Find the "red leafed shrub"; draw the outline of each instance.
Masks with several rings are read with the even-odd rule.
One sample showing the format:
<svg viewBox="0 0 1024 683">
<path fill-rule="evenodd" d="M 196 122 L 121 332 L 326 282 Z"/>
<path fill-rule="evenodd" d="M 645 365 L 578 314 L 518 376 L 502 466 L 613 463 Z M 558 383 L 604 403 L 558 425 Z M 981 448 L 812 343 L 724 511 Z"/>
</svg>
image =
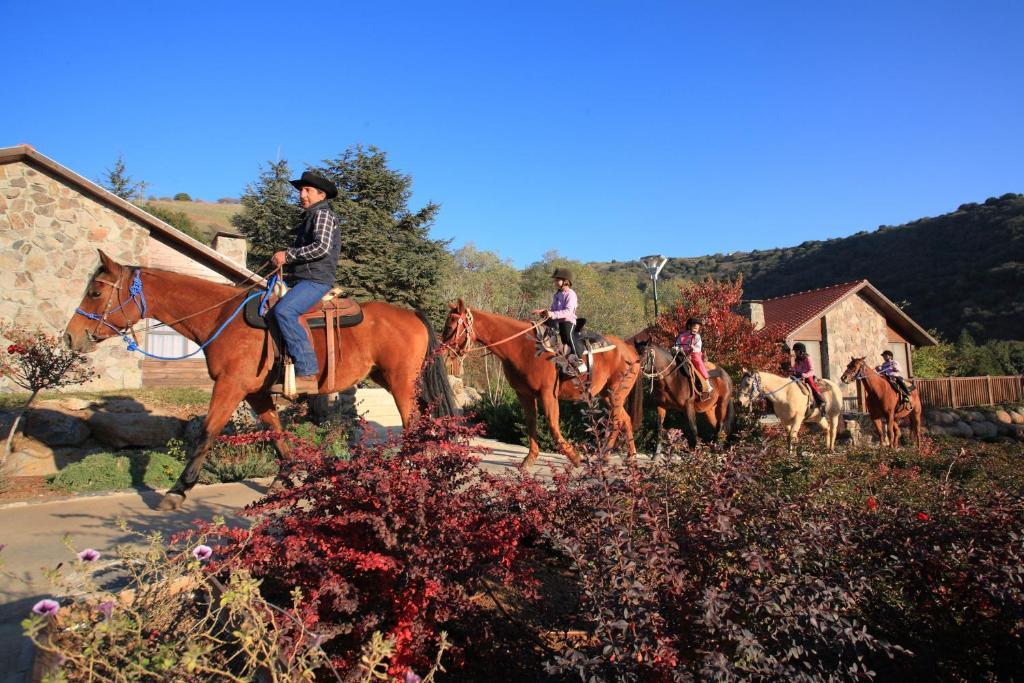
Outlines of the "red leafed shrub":
<svg viewBox="0 0 1024 683">
<path fill-rule="evenodd" d="M 469 440 L 478 430 L 464 426 L 460 419 L 420 417 L 397 441 L 354 448 L 350 460 L 333 457 L 306 445 L 297 448 L 287 474 L 294 486 L 251 507 L 247 512 L 257 518 L 251 530 L 211 528 L 222 540 L 215 557 L 232 557 L 227 566 L 244 568 L 263 580 L 262 589 L 267 598 L 288 604 L 291 591 L 302 591 L 304 627 L 325 637 L 323 646 L 339 669 L 352 671 L 357 664 L 359 648 L 376 630 L 395 639 L 396 653 L 390 658 L 391 674 L 400 677 L 411 668 L 423 671 L 431 664 L 442 630 L 450 631 L 456 666 L 463 646 L 481 643 L 488 635 L 473 595 L 485 581 L 512 584 L 530 594 L 533 579 L 521 560 L 527 544 L 543 530 L 550 513 L 544 488 L 535 481 L 516 476 L 494 477 L 478 469 L 478 458 L 470 453 Z M 227 567 L 223 564 L 210 567 L 214 572 Z"/>
<path fill-rule="evenodd" d="M 669 346 L 678 334 L 685 329 L 686 320 L 694 316 L 702 321 L 701 337 L 706 358 L 731 370 L 737 370 L 742 367 L 776 371 L 785 356 L 778 340 L 765 331 L 755 332 L 753 325 L 749 319 L 735 312 L 739 308 L 742 298 L 742 276 L 733 281 L 716 281 L 710 278 L 697 282 L 686 281 L 679 285 L 680 296 L 674 307 L 660 315 L 650 330 L 657 343 Z"/>
</svg>

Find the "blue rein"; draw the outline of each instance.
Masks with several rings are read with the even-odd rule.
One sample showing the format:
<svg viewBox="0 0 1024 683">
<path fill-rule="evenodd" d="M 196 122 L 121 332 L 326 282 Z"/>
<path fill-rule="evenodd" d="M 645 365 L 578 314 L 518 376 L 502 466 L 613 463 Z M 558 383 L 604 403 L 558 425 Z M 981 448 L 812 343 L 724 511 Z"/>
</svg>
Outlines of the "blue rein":
<svg viewBox="0 0 1024 683">
<path fill-rule="evenodd" d="M 150 353 L 139 347 L 136 341 L 125 332 L 116 327 L 106 320 L 107 315 L 120 311 L 124 308 L 125 303 L 101 315 L 86 312 L 80 308 L 76 309 L 76 313 L 89 319 L 98 321 L 119 335 L 126 344 L 128 351 L 137 351 L 147 357 L 160 360 L 179 360 L 188 358 L 197 354 L 202 351 L 220 335 L 223 331 L 237 316 L 249 301 L 261 296 L 260 305 L 260 310 L 263 311 L 277 281 L 278 277 L 276 273 L 269 278 L 266 289 L 255 292 L 244 299 L 227 319 L 218 328 L 209 339 L 204 342 L 194 351 L 185 355 L 176 357 L 167 357 Z M 140 320 L 146 318 L 148 308 L 145 297 L 139 269 L 136 269 L 129 290 L 130 297 L 129 301 L 135 304 L 140 314 Z"/>
</svg>

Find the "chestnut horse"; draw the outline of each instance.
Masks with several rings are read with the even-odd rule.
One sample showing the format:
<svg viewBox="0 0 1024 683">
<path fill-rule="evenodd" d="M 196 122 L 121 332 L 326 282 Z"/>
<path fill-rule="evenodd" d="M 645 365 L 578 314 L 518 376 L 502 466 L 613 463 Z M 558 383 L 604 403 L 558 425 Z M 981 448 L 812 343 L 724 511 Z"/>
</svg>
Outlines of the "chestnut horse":
<svg viewBox="0 0 1024 683">
<path fill-rule="evenodd" d="M 581 462 L 575 450 L 563 437 L 559 425 L 559 399 L 579 401 L 588 399 L 582 388 L 588 388 L 590 395 L 603 397 L 611 412 L 612 428 L 607 447 L 612 449 L 620 432 L 624 429 L 629 455 L 636 456 L 636 450 L 633 438 L 633 422 L 624 405 L 630 393 L 638 388 L 639 364 L 637 354 L 629 344 L 618 338 L 605 336 L 616 348 L 593 356 L 594 367 L 584 381 L 562 378 L 549 354 L 538 355 L 536 347 L 535 324 L 492 313 L 469 309 L 461 299 L 452 305 L 443 330 L 442 340 L 447 353 L 462 358 L 478 343 L 487 348 L 501 361 L 504 372 L 523 409 L 529 438 L 529 452 L 519 467 L 525 467 L 533 463 L 540 453 L 536 438 L 537 404 L 538 400 L 561 452 L 576 466 Z"/>
<path fill-rule="evenodd" d="M 252 290 L 161 270 L 120 265 L 100 251 L 101 265 L 91 280 L 78 310 L 65 331 L 65 343 L 76 351 L 89 351 L 102 339 L 123 335 L 142 318 L 156 318 L 198 345 L 208 341 Z M 455 414 L 443 361 L 433 330 L 423 314 L 381 302 L 369 302 L 363 305 L 364 320 L 356 326 L 336 330 L 336 365 L 332 392 L 347 388 L 368 376 L 392 393 L 404 426 L 408 426 L 417 394 L 418 377 L 423 401 L 432 405 L 439 414 Z M 283 431 L 271 392 L 273 357 L 268 358 L 267 331 L 248 326 L 239 314 L 204 350 L 209 375 L 215 382 L 202 436 L 177 483 L 161 500 L 159 510 L 178 509 L 197 480 L 210 447 L 244 398 L 272 432 Z M 328 387 L 325 335 L 312 334 L 320 369 L 320 388 Z M 282 439 L 273 441 L 283 462 L 289 449 Z"/>
<path fill-rule="evenodd" d="M 709 368 L 710 379 L 714 392 L 707 400 L 701 400 L 694 393 L 684 357 L 653 344 L 645 344 L 641 349 L 643 375 L 640 381 L 651 380 L 653 385 L 651 395 L 656 407 L 658 418 L 655 455 L 661 452 L 665 418 L 668 410 L 683 412 L 686 418 L 685 429 L 688 444 L 691 449 L 695 448 L 697 441 L 696 413 L 704 415 L 714 431 L 714 440 L 724 439 L 731 432 L 733 419 L 732 380 L 724 369 L 715 367 Z"/>
<path fill-rule="evenodd" d="M 892 387 L 887 379 L 878 373 L 861 357 L 852 358 L 841 378 L 844 383 L 855 381 L 861 382 L 864 390 L 865 402 L 879 438 L 880 448 L 889 445 L 894 448 L 899 447 L 900 431 L 897 420 L 909 416 L 918 452 L 921 448 L 922 408 L 919 393 L 915 391 L 910 393 L 912 410 L 901 404 L 898 392 Z M 883 429 L 883 419 L 887 423 Z"/>
</svg>

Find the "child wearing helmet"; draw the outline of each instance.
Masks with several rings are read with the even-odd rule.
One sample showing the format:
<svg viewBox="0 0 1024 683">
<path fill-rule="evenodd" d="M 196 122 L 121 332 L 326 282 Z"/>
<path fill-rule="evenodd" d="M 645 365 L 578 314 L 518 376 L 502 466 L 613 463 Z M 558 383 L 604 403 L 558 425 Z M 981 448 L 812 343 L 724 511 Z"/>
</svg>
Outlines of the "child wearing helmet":
<svg viewBox="0 0 1024 683">
<path fill-rule="evenodd" d="M 806 347 L 802 342 L 797 342 L 793 347 L 795 358 L 790 370 L 792 379 L 805 381 L 810 388 L 815 402 L 819 408 L 823 406 L 825 402 L 817 385 L 816 384 L 813 365 L 810 358 L 807 354 Z"/>
<path fill-rule="evenodd" d="M 894 357 L 894 353 L 890 350 L 886 350 L 881 353 L 884 362 L 875 368 L 876 372 L 886 377 L 897 387 L 901 394 L 901 401 L 909 405 L 910 403 L 910 392 L 902 375 L 898 364 Z"/>
<path fill-rule="evenodd" d="M 566 268 L 556 268 L 552 275 L 556 289 L 550 309 L 536 309 L 531 312 L 535 315 L 547 315 L 546 324 L 557 328 L 561 340 L 570 350 L 570 361 L 575 364 L 576 370 L 581 374 L 587 372 L 587 367 L 580 355 L 575 333 L 575 328 L 577 320 L 576 311 L 578 303 L 578 296 L 572 288 L 572 272 Z"/>
<path fill-rule="evenodd" d="M 686 329 L 677 336 L 674 348 L 677 352 L 682 352 L 690 359 L 699 376 L 698 383 L 702 386 L 701 395 L 702 400 L 709 398 L 712 391 L 709 375 L 704 363 L 700 331 L 702 324 L 699 319 L 692 317 L 686 321 Z"/>
</svg>

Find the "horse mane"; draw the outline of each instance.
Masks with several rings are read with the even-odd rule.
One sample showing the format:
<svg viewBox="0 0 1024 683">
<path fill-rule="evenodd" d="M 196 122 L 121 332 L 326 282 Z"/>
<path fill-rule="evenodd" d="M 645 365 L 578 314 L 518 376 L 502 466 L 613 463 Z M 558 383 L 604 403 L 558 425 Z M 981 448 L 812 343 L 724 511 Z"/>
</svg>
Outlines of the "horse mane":
<svg viewBox="0 0 1024 683">
<path fill-rule="evenodd" d="M 194 284 L 213 291 L 219 291 L 225 296 L 242 294 L 253 289 L 257 286 L 262 287 L 256 280 L 248 285 L 239 285 L 217 282 L 193 275 L 157 268 L 123 265 L 122 267 L 130 270 L 138 268 L 143 273 L 173 280 L 178 279 Z"/>
</svg>

